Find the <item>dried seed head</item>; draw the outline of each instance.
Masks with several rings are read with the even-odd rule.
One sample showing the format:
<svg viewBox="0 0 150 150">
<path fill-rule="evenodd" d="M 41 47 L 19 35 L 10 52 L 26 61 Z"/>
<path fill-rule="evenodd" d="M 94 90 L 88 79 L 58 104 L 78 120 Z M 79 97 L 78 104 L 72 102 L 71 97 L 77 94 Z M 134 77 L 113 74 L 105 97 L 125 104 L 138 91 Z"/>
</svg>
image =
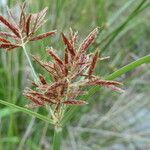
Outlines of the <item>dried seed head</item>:
<svg viewBox="0 0 150 150">
<path fill-rule="evenodd" d="M 44 19 L 47 11 L 47 7 L 42 10 L 41 12 L 34 14 L 26 14 L 25 10 L 26 6 L 26 2 L 25 4 L 24 2 L 22 6 L 20 6 L 21 11 L 20 11 L 18 19 L 17 20 L 15 16 L 14 18 L 14 14 L 8 9 L 8 13 L 10 18 L 10 22 L 9 20 L 4 18 L 4 17 L 0 15 L 0 22 L 10 31 L 6 32 L 0 32 L 0 36 L 4 36 L 12 39 L 11 40 L 10 44 L 11 43 L 14 45 L 18 44 L 16 45 L 18 46 L 13 46 L 11 49 L 10 46 L 1 46 L 1 48 L 8 49 L 10 50 L 17 47 L 19 47 L 23 46 L 21 45 L 30 41 L 37 41 L 55 34 L 56 33 L 55 29 L 54 31 L 49 31 L 45 33 L 38 35 L 34 36 L 35 32 L 47 21 Z"/>
</svg>

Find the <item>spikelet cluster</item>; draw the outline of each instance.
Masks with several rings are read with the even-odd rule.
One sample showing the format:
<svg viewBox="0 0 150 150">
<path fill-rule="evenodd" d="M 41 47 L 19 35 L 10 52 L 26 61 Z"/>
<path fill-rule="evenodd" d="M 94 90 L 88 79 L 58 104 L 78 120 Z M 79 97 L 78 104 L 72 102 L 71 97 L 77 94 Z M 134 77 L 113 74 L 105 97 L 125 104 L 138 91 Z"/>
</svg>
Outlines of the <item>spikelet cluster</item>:
<svg viewBox="0 0 150 150">
<path fill-rule="evenodd" d="M 43 75 L 39 75 L 40 85 L 34 82 L 32 83 L 35 87 L 35 90 L 28 88 L 25 89 L 24 94 L 27 98 L 31 100 L 31 102 L 28 107 L 32 108 L 49 105 L 56 116 L 54 117 L 59 117 L 58 114 L 61 114 L 62 108 L 68 105 L 82 105 L 87 104 L 86 100 L 77 100 L 77 97 L 80 95 L 86 94 L 83 88 L 89 86 L 96 86 L 94 85 L 103 86 L 109 88 L 115 91 L 123 91 L 118 86 L 122 85 L 120 82 L 112 81 L 108 81 L 94 75 L 93 73 L 96 66 L 97 61 L 104 59 L 99 57 L 99 52 L 97 51 L 94 53 L 87 54 L 86 49 L 92 44 L 96 37 L 98 33 L 98 28 L 95 28 L 83 41 L 78 47 L 77 44 L 78 36 L 77 32 L 70 31 L 69 39 L 62 32 L 62 38 L 64 45 L 65 43 L 64 56 L 60 58 L 53 48 L 47 48 L 46 52 L 52 59 L 52 61 L 45 62 L 41 60 L 37 56 L 33 56 L 34 60 L 40 64 L 42 68 L 46 70 L 48 74 L 52 77 L 53 81 L 50 83 L 46 81 Z"/>
<path fill-rule="evenodd" d="M 45 20 L 45 16 L 47 11 L 47 8 L 45 8 L 41 11 L 37 13 L 33 14 L 29 14 L 27 15 L 25 11 L 26 5 L 26 3 L 22 3 L 24 4 L 20 6 L 20 11 L 18 19 L 14 16 L 10 9 L 8 9 L 8 12 L 9 20 L 0 15 L 0 23 L 4 26 L 6 31 L 5 32 L 1 32 L 0 30 L 0 48 L 3 48 L 7 50 L 11 50 L 22 46 L 22 44 L 26 44 L 27 42 L 41 40 L 39 39 L 45 38 L 51 35 L 55 34 L 56 31 L 51 31 L 35 36 L 34 35 L 36 32 L 47 20 Z"/>
</svg>

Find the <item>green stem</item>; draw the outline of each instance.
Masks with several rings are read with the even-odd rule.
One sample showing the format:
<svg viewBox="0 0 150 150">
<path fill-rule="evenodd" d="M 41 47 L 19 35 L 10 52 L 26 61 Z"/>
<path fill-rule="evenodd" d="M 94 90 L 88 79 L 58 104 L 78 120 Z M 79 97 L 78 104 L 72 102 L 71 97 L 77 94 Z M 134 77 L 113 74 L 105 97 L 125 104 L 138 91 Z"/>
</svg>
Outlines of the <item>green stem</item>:
<svg viewBox="0 0 150 150">
<path fill-rule="evenodd" d="M 123 74 L 124 74 L 129 71 L 134 69 L 142 64 L 146 63 L 150 63 L 150 55 L 146 55 L 148 56 L 145 56 L 127 65 L 119 69 L 113 73 L 107 76 L 106 78 L 107 80 L 111 80 L 116 78 L 122 75 Z"/>
<path fill-rule="evenodd" d="M 105 79 L 110 80 L 112 80 L 124 74 L 129 71 L 134 69 L 142 64 L 146 63 L 150 63 L 150 55 L 149 55 L 142 57 L 135 61 L 119 69 L 113 73 L 107 76 Z M 76 111 L 77 112 L 79 109 L 79 107 L 75 106 L 77 107 L 73 107 L 68 110 L 64 116 L 65 116 L 62 121 L 61 123 L 63 126 L 66 125 L 67 122 L 72 118 Z M 79 97 L 81 98 L 79 99 L 84 99 L 88 100 L 89 96 L 90 97 L 100 89 L 100 87 L 99 86 L 96 86 L 92 87 L 89 91 L 87 95 Z"/>
<path fill-rule="evenodd" d="M 24 44 L 22 44 L 22 47 L 24 51 L 26 57 L 30 66 L 31 70 L 35 83 L 38 83 L 39 81 L 38 77 L 35 72 L 34 68 L 32 64 L 29 56 L 27 52 L 26 48 Z"/>
<path fill-rule="evenodd" d="M 62 128 L 61 127 L 57 127 L 56 125 L 54 132 L 53 146 L 53 150 L 60 150 L 61 140 Z"/>
<path fill-rule="evenodd" d="M 19 106 L 8 102 L 0 99 L 0 104 L 7 106 L 11 108 L 12 108 L 12 113 L 19 112 L 23 112 L 29 115 L 37 118 L 43 121 L 47 122 L 51 124 L 53 124 L 53 121 L 51 119 L 40 114 L 30 110 L 23 107 L 21 107 Z"/>
</svg>

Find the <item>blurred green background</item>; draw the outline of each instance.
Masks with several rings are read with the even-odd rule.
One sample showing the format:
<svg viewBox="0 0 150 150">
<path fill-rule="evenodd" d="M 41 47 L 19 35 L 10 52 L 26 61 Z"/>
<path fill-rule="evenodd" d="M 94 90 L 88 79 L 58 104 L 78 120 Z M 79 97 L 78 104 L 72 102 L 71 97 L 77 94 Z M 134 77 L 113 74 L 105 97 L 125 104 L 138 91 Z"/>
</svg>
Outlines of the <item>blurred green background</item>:
<svg viewBox="0 0 150 150">
<path fill-rule="evenodd" d="M 52 46 L 57 49 L 60 55 L 64 47 L 61 40 L 60 34 L 62 31 L 67 35 L 70 27 L 79 32 L 79 43 L 85 38 L 88 33 L 98 26 L 104 26 L 104 30 L 99 34 L 96 41 L 88 51 L 93 51 L 97 48 L 100 49 L 102 56 L 110 56 L 110 59 L 99 63 L 95 73 L 100 76 L 105 76 L 113 72 L 119 68 L 141 57 L 149 54 L 150 40 L 150 14 L 149 12 L 150 0 L 28 0 L 27 12 L 37 12 L 45 7 L 49 8 L 46 17 L 49 21 L 37 32 L 42 33 L 53 29 L 57 29 L 57 35 L 50 38 L 45 39 L 41 41 L 28 44 L 28 48 L 31 54 L 39 55 L 44 60 L 48 59 L 45 50 L 45 46 Z M 125 74 L 116 80 L 124 82 L 124 88 L 126 92 L 122 95 L 115 93 L 103 88 L 93 96 L 91 96 L 89 105 L 81 107 L 74 117 L 65 129 L 63 133 L 62 149 L 67 150 L 146 150 L 150 149 L 150 109 L 149 92 L 150 66 L 145 64 L 136 69 Z M 52 126 L 42 121 L 20 112 L 0 104 L 0 150 L 46 150 L 51 149 L 52 144 L 53 130 Z M 23 107 L 28 101 L 22 96 L 22 92 L 25 87 L 29 85 L 28 79 L 32 79 L 29 66 L 21 49 L 14 50 L 8 53 L 0 48 L 0 99 L 16 104 Z M 19 5 L 24 1 L 18 0 L 0 0 L 0 14 L 7 16 L 6 5 L 13 9 L 13 12 L 16 16 L 19 10 Z M 45 74 L 41 67 L 33 62 L 37 72 Z M 37 111 L 44 115 L 48 114 L 42 107 Z M 1 25 L 0 30 L 2 30 Z"/>
</svg>

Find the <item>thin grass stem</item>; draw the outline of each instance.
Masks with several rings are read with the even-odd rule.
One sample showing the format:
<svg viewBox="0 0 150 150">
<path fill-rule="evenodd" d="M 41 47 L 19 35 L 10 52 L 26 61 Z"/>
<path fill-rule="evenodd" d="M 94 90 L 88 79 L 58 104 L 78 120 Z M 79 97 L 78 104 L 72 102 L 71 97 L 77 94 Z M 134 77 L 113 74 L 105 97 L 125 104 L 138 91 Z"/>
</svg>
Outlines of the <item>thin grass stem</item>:
<svg viewBox="0 0 150 150">
<path fill-rule="evenodd" d="M 13 112 L 20 112 L 18 111 L 23 112 L 29 115 L 37 118 L 44 121 L 49 123 L 52 124 L 53 124 L 53 121 L 51 119 L 40 114 L 30 110 L 23 107 L 18 106 L 9 102 L 2 100 L 0 100 L 0 104 L 7 106 L 16 110 L 16 111 Z"/>
<path fill-rule="evenodd" d="M 26 48 L 24 44 L 22 44 L 22 47 L 26 57 L 30 66 L 33 77 L 35 82 L 38 83 L 39 81 L 37 74 L 36 75 L 35 70 L 32 64 L 29 56 L 27 52 Z"/>
<path fill-rule="evenodd" d="M 56 125 L 54 132 L 53 146 L 53 150 L 60 150 L 61 141 L 62 129 L 61 127 L 57 127 Z"/>
<path fill-rule="evenodd" d="M 145 63 L 150 63 L 150 55 L 147 55 L 143 57 L 138 59 L 139 60 L 136 60 L 133 62 L 119 69 L 113 73 L 107 76 L 106 78 L 107 80 L 111 80 L 116 78 L 122 75 L 123 74 L 124 74 L 129 71 L 134 69 L 139 66 Z"/>
</svg>

